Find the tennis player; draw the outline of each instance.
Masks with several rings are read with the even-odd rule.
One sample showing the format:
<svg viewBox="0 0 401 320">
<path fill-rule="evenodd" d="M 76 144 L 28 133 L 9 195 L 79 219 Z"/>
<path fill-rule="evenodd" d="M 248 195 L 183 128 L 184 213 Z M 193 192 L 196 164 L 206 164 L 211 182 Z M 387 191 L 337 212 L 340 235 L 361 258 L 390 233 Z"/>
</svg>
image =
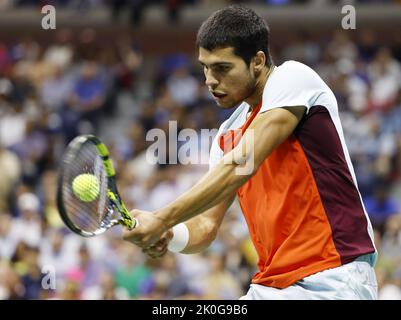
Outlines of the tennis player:
<svg viewBox="0 0 401 320">
<path fill-rule="evenodd" d="M 372 227 L 362 201 L 341 126 L 336 99 L 333 93 L 315 71 L 300 62 L 289 61 L 275 67 L 269 51 L 269 30 L 263 19 L 250 9 L 239 6 L 231 6 L 213 13 L 201 26 L 197 36 L 199 61 L 203 66 L 207 86 L 220 108 L 236 108 L 231 117 L 221 125 L 211 149 L 209 172 L 192 188 L 167 206 L 152 213 L 136 210 L 131 212 L 139 222 L 139 228 L 124 233 L 124 239 L 138 245 L 152 257 L 165 254 L 167 246 L 172 252 L 193 253 L 203 250 L 213 241 L 226 211 L 237 196 L 248 225 L 250 235 L 259 257 L 258 272 L 254 275 L 249 290 L 243 299 L 377 299 L 377 286 L 374 268 L 377 254 L 373 239 Z"/>
</svg>

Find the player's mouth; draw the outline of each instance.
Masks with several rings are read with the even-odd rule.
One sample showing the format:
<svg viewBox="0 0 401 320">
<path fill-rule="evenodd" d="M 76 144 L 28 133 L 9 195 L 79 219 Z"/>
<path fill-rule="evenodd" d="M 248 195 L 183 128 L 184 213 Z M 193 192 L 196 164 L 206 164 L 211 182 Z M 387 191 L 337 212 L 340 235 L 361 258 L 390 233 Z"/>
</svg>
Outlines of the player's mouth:
<svg viewBox="0 0 401 320">
<path fill-rule="evenodd" d="M 213 96 L 215 100 L 220 100 L 227 96 L 228 95 L 223 93 L 212 91 L 211 92 L 211 93 Z"/>
</svg>

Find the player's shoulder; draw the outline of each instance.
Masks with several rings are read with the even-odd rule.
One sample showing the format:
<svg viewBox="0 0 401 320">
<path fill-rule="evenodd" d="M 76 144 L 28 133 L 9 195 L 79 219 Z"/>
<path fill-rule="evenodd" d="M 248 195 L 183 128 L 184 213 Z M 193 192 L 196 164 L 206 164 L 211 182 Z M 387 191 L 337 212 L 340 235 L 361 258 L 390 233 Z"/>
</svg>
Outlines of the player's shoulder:
<svg viewBox="0 0 401 320">
<path fill-rule="evenodd" d="M 264 93 L 275 94 L 279 94 L 285 91 L 295 92 L 293 90 L 304 90 L 313 88 L 316 89 L 316 88 L 320 89 L 324 86 L 324 82 L 314 70 L 305 64 L 294 60 L 289 60 L 276 67 L 275 68 L 271 76 L 266 83 Z"/>
<path fill-rule="evenodd" d="M 263 93 L 263 98 L 264 104 L 261 109 L 261 113 L 270 108 L 285 106 L 292 106 L 303 105 L 309 108 L 317 103 L 324 105 L 336 105 L 335 99 L 331 95 L 331 90 L 314 70 L 305 64 L 294 60 L 290 60 L 283 63 L 275 68 L 272 74 L 267 80 Z"/>
<path fill-rule="evenodd" d="M 275 68 L 274 73 L 277 75 L 285 76 L 294 78 L 294 75 L 300 76 L 304 76 L 314 74 L 316 74 L 314 70 L 312 68 L 305 64 L 294 60 L 289 60 L 284 62 L 280 65 Z"/>
</svg>

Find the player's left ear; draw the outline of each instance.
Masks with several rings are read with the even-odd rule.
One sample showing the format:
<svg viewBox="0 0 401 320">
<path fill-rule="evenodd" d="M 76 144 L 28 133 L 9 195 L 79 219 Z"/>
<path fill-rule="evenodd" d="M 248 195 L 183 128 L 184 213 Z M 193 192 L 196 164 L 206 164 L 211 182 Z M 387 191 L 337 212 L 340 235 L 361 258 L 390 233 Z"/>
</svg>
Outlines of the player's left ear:
<svg viewBox="0 0 401 320">
<path fill-rule="evenodd" d="M 255 73 L 256 74 L 260 74 L 261 70 L 262 71 L 266 64 L 266 57 L 264 52 L 262 51 L 258 51 L 254 57 L 253 60 L 253 69 Z"/>
</svg>

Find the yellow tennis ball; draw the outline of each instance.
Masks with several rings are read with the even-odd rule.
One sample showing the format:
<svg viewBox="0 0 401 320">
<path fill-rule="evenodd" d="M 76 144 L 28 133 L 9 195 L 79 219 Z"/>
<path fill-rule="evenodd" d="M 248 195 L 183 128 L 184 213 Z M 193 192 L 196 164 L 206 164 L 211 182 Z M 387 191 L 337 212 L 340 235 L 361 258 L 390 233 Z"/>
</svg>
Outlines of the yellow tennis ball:
<svg viewBox="0 0 401 320">
<path fill-rule="evenodd" d="M 85 202 L 89 202 L 93 201 L 98 197 L 100 189 L 99 182 L 96 176 L 91 174 L 82 174 L 75 177 L 72 184 L 72 189 L 76 197 Z"/>
</svg>

